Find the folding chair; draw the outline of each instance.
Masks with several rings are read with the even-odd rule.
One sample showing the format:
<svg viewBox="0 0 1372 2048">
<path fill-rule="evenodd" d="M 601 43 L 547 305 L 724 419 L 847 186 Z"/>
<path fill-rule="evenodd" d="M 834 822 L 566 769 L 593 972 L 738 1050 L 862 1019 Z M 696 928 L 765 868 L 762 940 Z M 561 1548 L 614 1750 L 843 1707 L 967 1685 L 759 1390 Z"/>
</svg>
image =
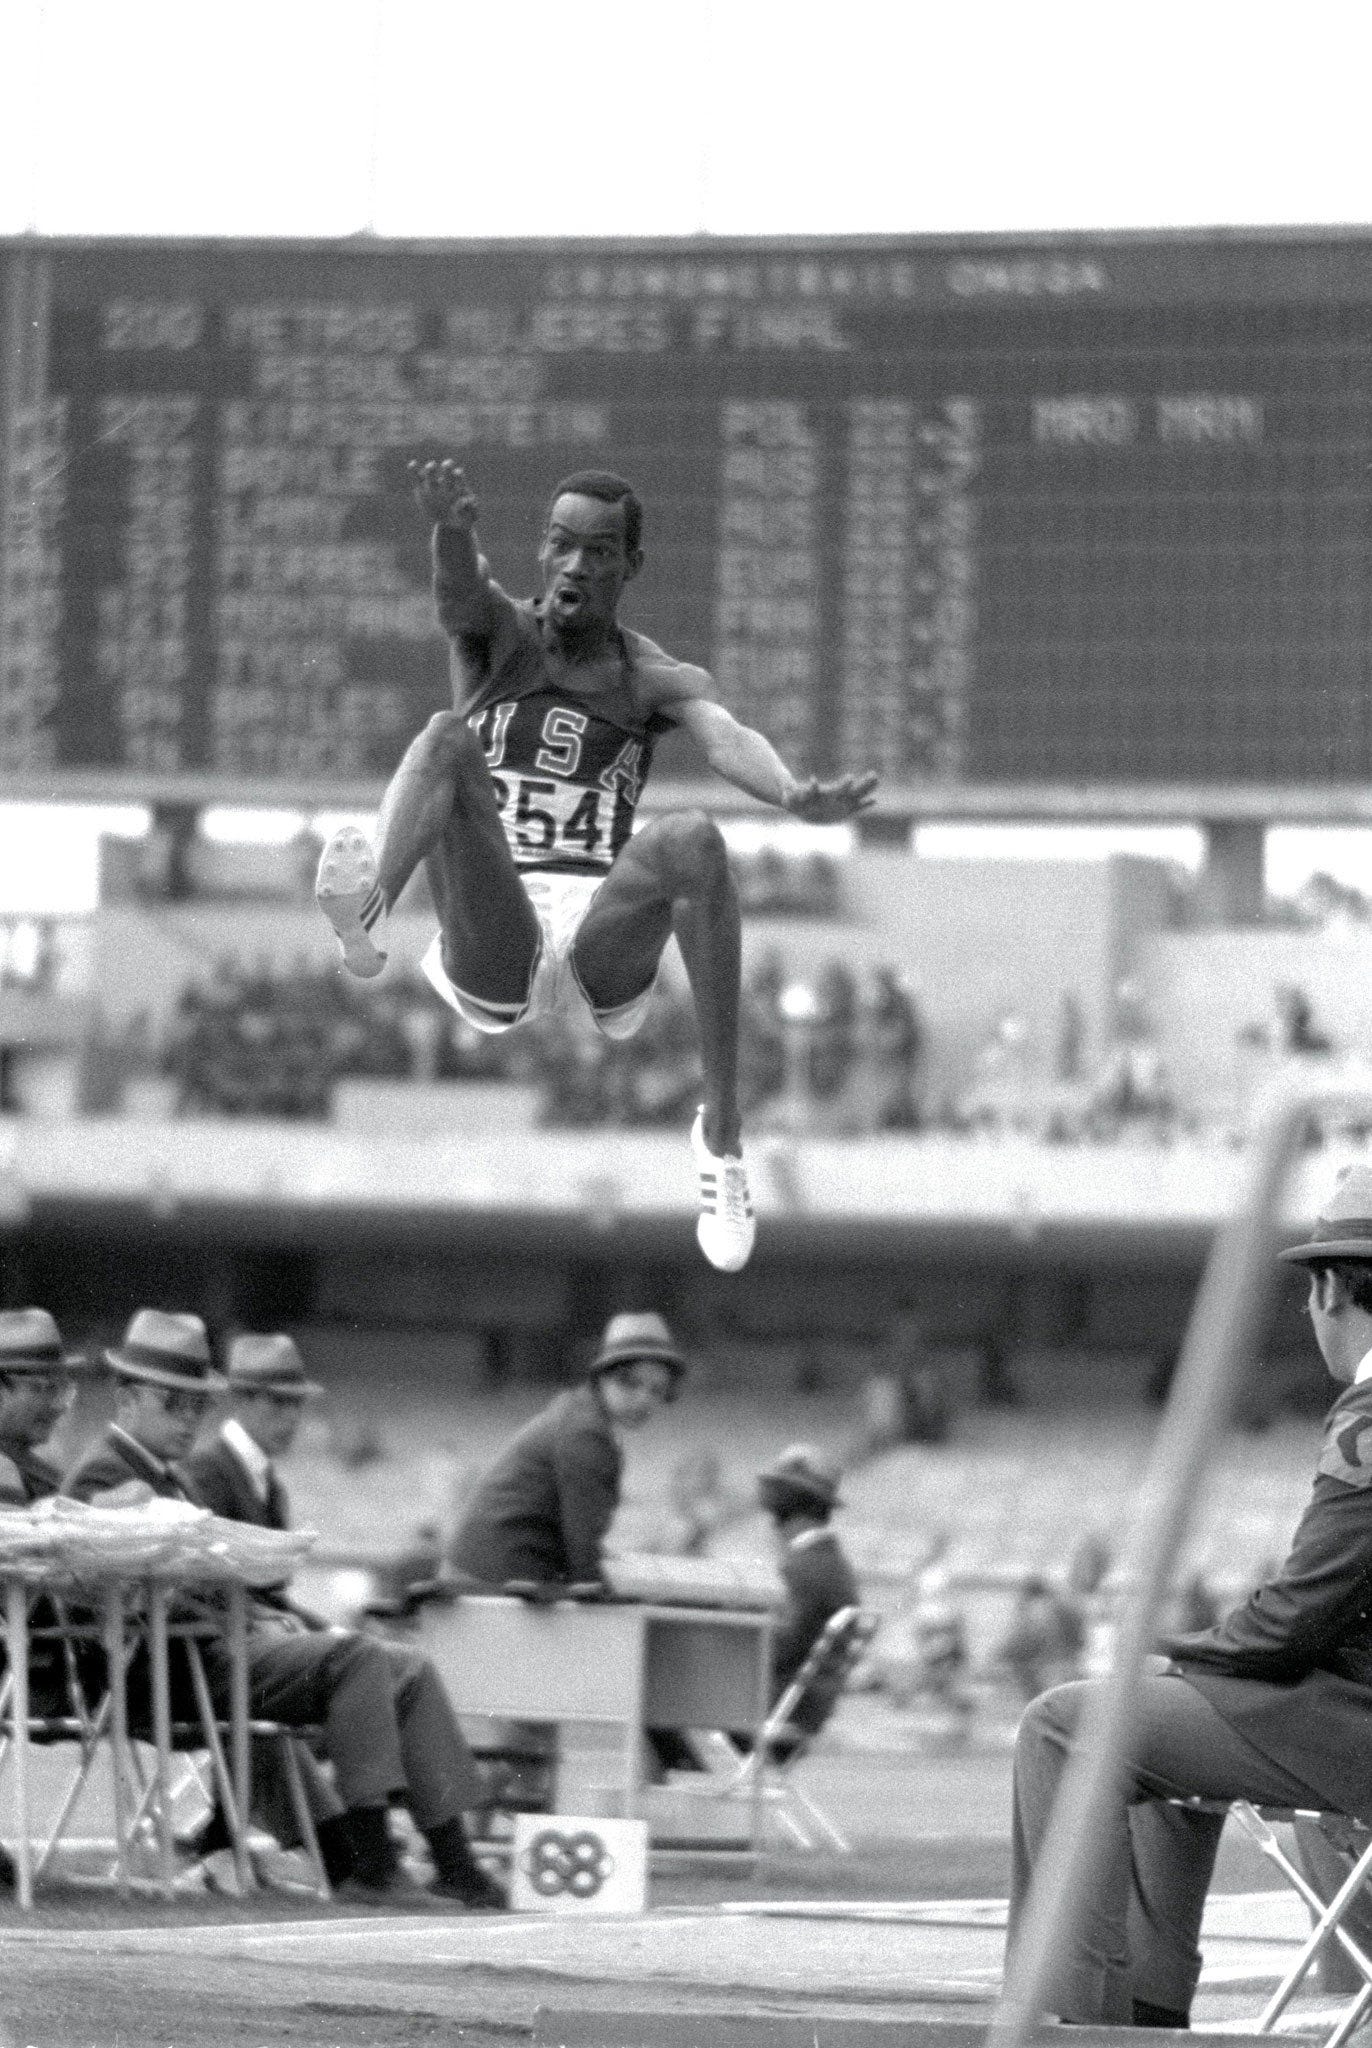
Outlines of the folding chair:
<svg viewBox="0 0 1372 2048">
<path fill-rule="evenodd" d="M 68 1828 L 102 1748 L 110 1759 L 115 1853 L 111 1874 L 121 1891 L 127 1890 L 139 1842 L 152 1840 L 164 1890 L 171 1891 L 171 1788 L 163 1766 L 172 1752 L 205 1754 L 213 1793 L 223 1808 L 240 1883 L 251 1890 L 256 1882 L 246 1847 L 247 1814 L 240 1813 L 235 1777 L 226 1748 L 232 1725 L 215 1712 L 200 1645 L 207 1633 L 218 1633 L 218 1616 L 183 1598 L 178 1616 L 168 1618 L 165 1586 L 149 1588 L 148 1610 L 160 1614 L 160 1628 L 147 1629 L 144 1614 L 129 1612 L 122 1598 L 106 1598 L 104 1615 L 73 1614 L 53 1595 L 54 1620 L 29 1627 L 30 1643 L 57 1642 L 62 1648 L 67 1712 L 30 1711 L 25 1722 L 28 1741 L 41 1744 L 76 1743 L 81 1754 L 31 1873 L 34 1882 L 43 1876 Z M 129 1728 L 124 1684 L 131 1661 L 145 1647 L 162 1673 L 161 1698 L 167 1702 L 166 1655 L 171 1641 L 181 1642 L 193 1691 L 194 1718 L 161 1721 L 154 1686 L 151 1727 Z M 327 1899 L 330 1889 L 294 1745 L 320 1732 L 262 1720 L 247 1721 L 248 1737 L 272 1741 L 277 1747 L 292 1809 L 317 1893 Z M 0 1684 L 0 1774 L 4 1770 L 15 1734 L 12 1672 Z M 79 1654 L 84 1644 L 97 1645 L 102 1655 L 99 1680 L 92 1686 L 93 1663 Z M 149 1771 L 140 1760 L 137 1744 L 151 1744 L 157 1761 Z"/>
<path fill-rule="evenodd" d="M 838 1610 L 826 1624 L 799 1668 L 771 1709 L 752 1748 L 748 1750 L 721 1731 L 710 1731 L 697 1738 L 713 1782 L 697 1789 L 720 1796 L 752 1794 L 798 1847 L 808 1851 L 817 1848 L 816 1834 L 837 1854 L 851 1854 L 851 1844 L 825 1811 L 793 1780 L 793 1771 L 810 1749 L 875 1633 L 878 1620 L 854 1604 Z M 804 1711 L 806 1726 L 795 1718 Z"/>
<path fill-rule="evenodd" d="M 1340 2048 L 1372 2007 L 1372 1961 L 1342 1923 L 1351 1904 L 1372 1876 L 1372 1831 L 1346 1816 L 1314 1810 L 1258 1805 L 1241 1799 L 1229 1802 L 1195 1798 L 1176 1798 L 1167 1803 L 1184 1809 L 1233 1817 L 1308 1907 L 1313 1919 L 1312 1931 L 1249 2031 L 1271 2033 L 1325 1946 L 1335 1939 L 1365 1981 L 1335 2022 L 1320 2048 Z M 1283 1847 L 1274 1830 L 1277 1824 L 1291 1824 L 1299 1820 L 1313 1821 L 1328 1829 L 1332 1826 L 1352 1838 L 1342 1845 L 1353 1860 L 1348 1875 L 1327 1905 Z"/>
</svg>

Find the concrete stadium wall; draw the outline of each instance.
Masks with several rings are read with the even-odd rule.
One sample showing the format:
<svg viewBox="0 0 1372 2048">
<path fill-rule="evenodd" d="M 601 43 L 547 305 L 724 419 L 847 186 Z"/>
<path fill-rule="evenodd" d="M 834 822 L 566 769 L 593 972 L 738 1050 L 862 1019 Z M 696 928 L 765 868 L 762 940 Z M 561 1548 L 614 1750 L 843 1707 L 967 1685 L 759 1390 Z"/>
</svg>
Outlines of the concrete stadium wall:
<svg viewBox="0 0 1372 2048">
<path fill-rule="evenodd" d="M 1372 1057 L 1372 930 L 1358 926 L 1323 931 L 1273 928 L 1203 931 L 1154 930 L 1142 943 L 1138 970 L 1162 1037 L 1164 1053 L 1181 1095 L 1192 1107 L 1226 1114 L 1241 1110 L 1272 1064 L 1269 1054 L 1239 1041 L 1243 1029 L 1269 1021 L 1275 986 L 1296 983 L 1311 1001 L 1316 1024 L 1333 1039 L 1335 1052 Z"/>
</svg>

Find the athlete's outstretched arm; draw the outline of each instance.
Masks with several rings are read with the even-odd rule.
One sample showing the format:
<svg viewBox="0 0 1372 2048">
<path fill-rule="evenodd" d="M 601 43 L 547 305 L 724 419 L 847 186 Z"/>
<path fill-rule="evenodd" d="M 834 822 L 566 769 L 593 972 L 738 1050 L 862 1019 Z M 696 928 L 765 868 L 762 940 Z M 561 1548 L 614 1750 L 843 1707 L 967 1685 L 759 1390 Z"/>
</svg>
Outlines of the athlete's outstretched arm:
<svg viewBox="0 0 1372 2048">
<path fill-rule="evenodd" d="M 830 781 L 796 777 L 762 734 L 740 723 L 724 708 L 706 696 L 696 696 L 664 708 L 664 712 L 692 736 L 717 774 L 737 788 L 806 821 L 820 823 L 843 821 L 873 806 L 877 777 L 874 773 L 844 776 Z"/>
<path fill-rule="evenodd" d="M 486 565 L 478 552 L 476 540 L 477 501 L 461 468 L 449 459 L 425 462 L 411 461 L 407 466 L 416 502 L 432 523 L 433 588 L 437 613 L 445 632 L 453 638 L 486 636 L 494 624 L 492 593 Z"/>
</svg>

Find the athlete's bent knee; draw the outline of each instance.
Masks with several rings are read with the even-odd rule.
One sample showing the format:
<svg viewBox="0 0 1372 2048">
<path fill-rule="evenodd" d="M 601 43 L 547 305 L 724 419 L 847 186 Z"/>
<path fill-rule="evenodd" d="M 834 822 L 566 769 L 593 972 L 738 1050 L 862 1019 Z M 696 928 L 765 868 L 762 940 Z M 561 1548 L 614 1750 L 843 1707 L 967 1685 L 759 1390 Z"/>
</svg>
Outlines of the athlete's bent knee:
<svg viewBox="0 0 1372 2048">
<path fill-rule="evenodd" d="M 730 876 L 727 848 L 718 826 L 704 811 L 685 811 L 656 819 L 650 829 L 653 835 L 653 848 L 675 893 L 695 893 L 727 886 Z"/>
</svg>

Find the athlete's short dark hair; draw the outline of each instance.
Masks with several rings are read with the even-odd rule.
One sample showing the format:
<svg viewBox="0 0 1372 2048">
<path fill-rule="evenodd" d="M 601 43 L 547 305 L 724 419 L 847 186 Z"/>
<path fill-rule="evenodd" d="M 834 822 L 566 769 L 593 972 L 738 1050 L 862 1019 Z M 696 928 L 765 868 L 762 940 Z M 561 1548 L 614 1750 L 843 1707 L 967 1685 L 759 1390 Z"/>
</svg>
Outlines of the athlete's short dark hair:
<svg viewBox="0 0 1372 2048">
<path fill-rule="evenodd" d="M 606 471 L 582 471 L 567 477 L 556 485 L 548 502 L 548 517 L 559 497 L 570 494 L 590 497 L 609 504 L 621 504 L 624 508 L 624 529 L 626 549 L 631 554 L 638 551 L 641 541 L 643 510 L 641 501 L 631 484 L 619 474 Z"/>
</svg>

